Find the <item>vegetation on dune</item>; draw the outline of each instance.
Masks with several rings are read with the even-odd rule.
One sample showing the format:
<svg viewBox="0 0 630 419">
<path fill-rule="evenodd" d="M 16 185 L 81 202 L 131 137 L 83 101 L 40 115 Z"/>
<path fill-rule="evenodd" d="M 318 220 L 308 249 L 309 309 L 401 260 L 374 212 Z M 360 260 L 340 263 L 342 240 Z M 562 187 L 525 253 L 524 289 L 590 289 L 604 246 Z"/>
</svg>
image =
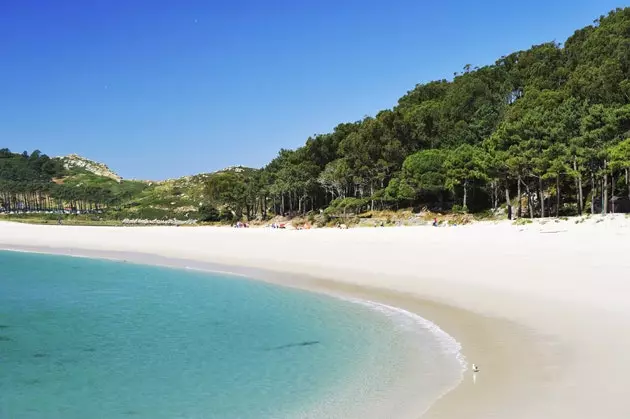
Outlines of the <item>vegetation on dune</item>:
<svg viewBox="0 0 630 419">
<path fill-rule="evenodd" d="M 40 153 L 16 155 L 4 150 L 0 153 L 0 195 L 4 209 L 16 209 L 21 201 L 31 208 L 43 199 L 47 203 L 107 209 L 107 213 L 119 216 L 193 218 L 208 221 L 266 218 L 279 214 L 291 216 L 322 213 L 322 217 L 357 216 L 361 213 L 411 207 L 458 213 L 495 211 L 502 205 L 516 216 L 539 217 L 630 210 L 630 8 L 616 10 L 575 32 L 564 44 L 547 43 L 505 56 L 491 65 L 477 68 L 468 65 L 450 81 L 442 80 L 419 85 L 402 96 L 395 107 L 359 121 L 337 125 L 332 132 L 311 137 L 298 150 L 283 150 L 261 170 L 240 168 L 153 184 L 101 178 L 76 168 L 67 169 Z"/>
</svg>

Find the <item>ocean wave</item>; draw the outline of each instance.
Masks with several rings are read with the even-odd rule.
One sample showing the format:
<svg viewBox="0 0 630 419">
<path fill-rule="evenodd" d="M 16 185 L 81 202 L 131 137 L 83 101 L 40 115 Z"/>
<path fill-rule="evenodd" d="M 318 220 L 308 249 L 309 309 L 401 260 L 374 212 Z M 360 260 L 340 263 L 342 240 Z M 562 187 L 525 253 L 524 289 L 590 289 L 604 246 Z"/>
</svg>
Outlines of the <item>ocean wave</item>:
<svg viewBox="0 0 630 419">
<path fill-rule="evenodd" d="M 460 366 L 460 378 L 451 386 L 447 388 L 430 402 L 422 411 L 417 411 L 416 414 L 422 416 L 440 399 L 456 388 L 460 384 L 463 382 L 465 374 L 468 369 L 468 364 L 465 357 L 462 352 L 462 345 L 452 336 L 441 329 L 438 325 L 423 317 L 417 314 L 404 309 L 373 301 L 344 296 L 336 296 L 342 300 L 351 303 L 363 306 L 380 314 L 385 316 L 390 319 L 395 328 L 405 333 L 424 335 L 428 332 L 437 342 L 443 354 L 454 357 Z"/>
<path fill-rule="evenodd" d="M 445 353 L 455 356 L 462 368 L 462 374 L 468 370 L 468 364 L 465 357 L 462 352 L 462 346 L 455 338 L 444 331 L 436 324 L 424 318 L 417 314 L 398 307 L 391 306 L 373 301 L 349 297 L 340 297 L 341 299 L 352 303 L 361 305 L 378 312 L 390 318 L 395 326 L 407 332 L 429 331 L 438 342 Z"/>
</svg>

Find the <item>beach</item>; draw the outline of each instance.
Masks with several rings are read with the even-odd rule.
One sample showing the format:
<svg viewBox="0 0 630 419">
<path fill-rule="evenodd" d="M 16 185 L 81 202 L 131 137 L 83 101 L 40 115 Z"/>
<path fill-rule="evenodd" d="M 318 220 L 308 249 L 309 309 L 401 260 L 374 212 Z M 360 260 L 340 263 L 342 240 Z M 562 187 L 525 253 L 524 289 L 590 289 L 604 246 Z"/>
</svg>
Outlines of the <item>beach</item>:
<svg viewBox="0 0 630 419">
<path fill-rule="evenodd" d="M 212 227 L 76 227 L 0 223 L 0 248 L 7 249 L 110 258 L 152 264 L 224 271 L 314 291 L 372 300 L 411 311 L 429 319 L 460 342 L 467 361 L 479 365 L 480 371 L 474 377 L 469 369 L 460 385 L 440 399 L 422 418 L 559 418 L 630 418 L 630 401 L 625 397 L 630 365 L 626 355 L 630 349 L 630 283 L 627 278 L 630 266 L 626 248 L 630 235 L 630 220 L 622 215 L 516 225 L 510 222 L 488 222 L 456 227 L 402 227 L 287 231 L 263 228 L 239 229 Z M 410 411 L 399 415 L 414 417 L 410 403 Z"/>
</svg>

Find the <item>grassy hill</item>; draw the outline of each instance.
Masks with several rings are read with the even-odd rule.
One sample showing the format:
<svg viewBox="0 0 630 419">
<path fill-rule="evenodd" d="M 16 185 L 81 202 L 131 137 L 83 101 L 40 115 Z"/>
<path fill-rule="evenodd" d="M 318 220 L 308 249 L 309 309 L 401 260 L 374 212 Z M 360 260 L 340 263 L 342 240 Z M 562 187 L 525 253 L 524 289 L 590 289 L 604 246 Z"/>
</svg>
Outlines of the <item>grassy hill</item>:
<svg viewBox="0 0 630 419">
<path fill-rule="evenodd" d="M 126 219 L 163 220 L 196 220 L 200 218 L 199 210 L 209 208 L 208 200 L 205 195 L 208 182 L 224 173 L 237 173 L 248 169 L 237 167 L 214 173 L 202 174 L 157 182 L 124 179 L 106 165 L 74 154 L 63 157 L 51 158 L 38 151 L 31 153 L 15 153 L 3 148 L 0 152 L 0 215 L 11 218 L 45 222 L 57 221 L 60 217 L 70 221 L 79 223 L 96 222 L 119 222 Z"/>
<path fill-rule="evenodd" d="M 167 219 L 192 220 L 199 218 L 199 209 L 207 199 L 204 195 L 205 188 L 209 179 L 218 174 L 230 171 L 249 170 L 241 167 L 228 168 L 221 171 L 160 181 L 125 180 L 103 164 L 89 160 L 79 156 L 73 155 L 71 160 L 83 162 L 79 165 L 66 165 L 66 176 L 55 180 L 56 183 L 75 188 L 97 188 L 109 190 L 113 196 L 118 198 L 115 205 L 111 205 L 106 213 L 106 217 L 120 220 L 125 219 L 136 219 L 159 220 Z M 67 161 L 68 157 L 62 157 L 62 161 Z"/>
</svg>

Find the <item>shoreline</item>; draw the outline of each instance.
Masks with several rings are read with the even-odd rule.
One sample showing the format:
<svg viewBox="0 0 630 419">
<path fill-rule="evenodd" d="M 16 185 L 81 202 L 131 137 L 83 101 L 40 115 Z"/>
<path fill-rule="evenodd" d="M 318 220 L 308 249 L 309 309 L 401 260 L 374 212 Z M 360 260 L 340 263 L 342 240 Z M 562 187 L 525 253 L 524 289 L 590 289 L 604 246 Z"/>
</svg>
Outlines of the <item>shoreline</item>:
<svg viewBox="0 0 630 419">
<path fill-rule="evenodd" d="M 413 298 L 383 289 L 367 288 L 352 286 L 340 282 L 302 275 L 293 275 L 277 271 L 226 265 L 204 261 L 168 258 L 139 252 L 94 251 L 85 249 L 46 247 L 17 246 L 7 247 L 0 244 L 0 251 L 21 252 L 105 260 L 155 266 L 169 268 L 223 274 L 326 295 L 348 301 L 354 300 L 377 303 L 386 307 L 403 310 L 408 313 L 418 316 L 460 345 L 458 358 L 463 364 L 462 380 L 439 396 L 425 411 L 419 411 L 410 406 L 404 417 L 409 419 L 416 418 L 458 417 L 459 405 L 465 404 L 468 413 L 480 418 L 485 414 L 484 406 L 495 405 L 500 387 L 506 384 L 505 368 L 513 358 L 504 348 L 498 348 L 490 343 L 495 336 L 497 329 L 504 331 L 511 330 L 510 334 L 512 340 L 508 346 L 512 350 L 523 344 L 529 345 L 525 330 L 513 331 L 518 325 L 492 318 L 481 316 L 439 303 Z M 475 378 L 475 383 L 465 360 L 471 356 L 485 368 Z M 485 330 L 484 335 L 481 339 L 468 331 L 472 330 Z M 449 328 L 457 330 L 456 336 L 443 329 L 445 323 Z M 459 326 L 463 318 L 468 330 L 465 330 Z M 492 359 L 485 354 L 493 353 Z M 464 338 L 462 343 L 459 336 Z"/>
<path fill-rule="evenodd" d="M 437 229 L 407 227 L 401 228 L 287 232 L 256 229 L 231 229 L 211 228 L 183 229 L 164 227 L 133 229 L 25 225 L 0 222 L 0 248 L 51 250 L 56 248 L 94 258 L 94 254 L 142 252 L 143 262 L 183 260 L 192 268 L 212 266 L 213 271 L 229 271 L 232 266 L 243 276 L 310 290 L 370 300 L 413 312 L 431 321 L 462 344 L 467 361 L 481 366 L 475 384 L 469 371 L 461 384 L 436 402 L 422 418 L 528 418 L 541 416 L 565 419 L 600 417 L 625 419 L 630 413 L 625 389 L 630 366 L 625 356 L 630 349 L 630 338 L 622 332 L 630 327 L 630 282 L 623 279 L 630 267 L 623 248 L 630 236 L 626 218 L 606 219 L 604 223 L 552 223 L 554 232 L 561 226 L 563 233 L 544 234 L 548 228 L 538 225 L 520 226 L 504 223 Z"/>
<path fill-rule="evenodd" d="M 418 314 L 374 300 L 376 296 L 373 291 L 369 292 L 369 299 L 358 298 L 357 293 L 338 290 L 333 283 L 321 282 L 315 278 L 288 276 L 282 273 L 257 269 L 252 270 L 236 266 L 232 267 L 209 262 L 167 258 L 138 252 L 90 251 L 80 249 L 15 246 L 10 248 L 0 245 L 0 252 L 9 252 L 99 260 L 120 263 L 128 263 L 140 266 L 148 266 L 185 271 L 193 271 L 210 274 L 219 274 L 250 281 L 261 282 L 283 288 L 288 288 L 323 295 L 352 304 L 358 304 L 369 309 L 380 312 L 378 315 L 388 317 L 393 313 L 419 322 L 421 326 L 433 329 L 430 334 L 445 347 L 443 340 L 452 340 L 456 345 L 460 344 L 433 323 Z M 314 411 L 304 410 L 298 417 L 318 417 L 371 418 L 394 417 L 402 419 L 418 419 L 435 403 L 436 399 L 423 412 L 415 414 L 425 408 L 417 409 L 411 405 L 397 403 L 392 405 L 396 410 L 387 409 L 380 405 L 373 406 L 368 403 L 356 404 L 357 415 L 344 416 L 330 415 L 329 408 L 325 408 L 325 417 L 316 405 Z M 358 390 L 351 387 L 349 393 L 341 386 L 335 393 L 353 399 L 352 394 Z M 400 381 L 395 383 L 397 388 L 403 385 L 414 385 L 411 376 L 403 376 Z M 465 361 L 458 350 L 456 357 L 462 369 L 465 369 Z M 411 363 L 409 353 L 401 358 L 402 364 Z M 459 382 L 437 397 L 442 397 L 460 384 Z M 348 376 L 349 381 L 353 381 L 358 377 Z"/>
</svg>

